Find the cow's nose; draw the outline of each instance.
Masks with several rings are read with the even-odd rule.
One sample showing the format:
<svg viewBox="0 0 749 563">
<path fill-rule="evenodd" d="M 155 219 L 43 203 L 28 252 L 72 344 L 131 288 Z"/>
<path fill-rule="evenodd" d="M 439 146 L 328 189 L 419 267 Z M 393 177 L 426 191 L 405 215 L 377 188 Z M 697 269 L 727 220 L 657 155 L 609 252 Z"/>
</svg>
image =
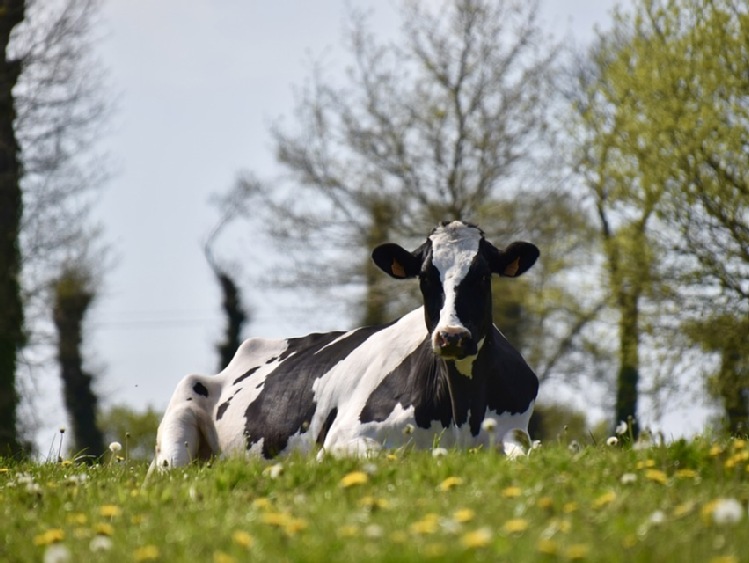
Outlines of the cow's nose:
<svg viewBox="0 0 749 563">
<path fill-rule="evenodd" d="M 471 333 L 467 330 L 463 328 L 456 328 L 448 327 L 437 332 L 436 339 L 436 347 L 441 355 L 446 356 L 461 356 L 467 343 L 471 338 Z"/>
</svg>

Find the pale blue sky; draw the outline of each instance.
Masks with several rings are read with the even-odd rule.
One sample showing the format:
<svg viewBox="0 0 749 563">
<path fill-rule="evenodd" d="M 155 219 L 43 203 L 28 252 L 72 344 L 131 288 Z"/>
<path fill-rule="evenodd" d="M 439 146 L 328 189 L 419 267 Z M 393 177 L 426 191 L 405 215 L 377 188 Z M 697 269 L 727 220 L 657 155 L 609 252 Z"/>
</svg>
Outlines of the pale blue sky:
<svg viewBox="0 0 749 563">
<path fill-rule="evenodd" d="M 293 111 L 293 85 L 300 85 L 310 71 L 309 56 L 324 53 L 331 64 L 346 62 L 340 47 L 345 0 L 221 0 L 107 0 L 101 17 L 107 39 L 100 45 L 99 56 L 111 75 L 114 91 L 122 93 L 114 129 L 106 143 L 118 173 L 106 188 L 97 214 L 120 261 L 107 277 L 103 293 L 89 324 L 89 358 L 101 377 L 98 387 L 106 404 L 125 403 L 139 410 L 149 405 L 164 409 L 178 380 L 188 372 L 215 373 L 215 344 L 221 335 L 220 294 L 202 255 L 202 243 L 216 219 L 215 209 L 208 204 L 210 194 L 228 189 L 240 169 L 250 169 L 264 175 L 276 172 L 268 130 L 270 121 Z M 613 0 L 544 0 L 541 13 L 548 29 L 559 37 L 568 34 L 580 43 L 592 38 L 594 24 L 606 25 Z M 253 309 L 252 335 L 287 336 L 349 325 L 349 319 L 279 317 L 272 293 L 258 288 L 248 288 L 247 298 Z M 38 401 L 48 414 L 38 442 L 44 446 L 59 426 L 67 425 L 54 373 Z M 397 34 L 398 24 L 390 1 L 353 1 L 356 6 L 374 6 L 374 26 L 383 36 Z M 250 273 L 260 251 L 251 233 L 242 233 L 231 248 L 242 249 L 243 270 Z"/>
</svg>

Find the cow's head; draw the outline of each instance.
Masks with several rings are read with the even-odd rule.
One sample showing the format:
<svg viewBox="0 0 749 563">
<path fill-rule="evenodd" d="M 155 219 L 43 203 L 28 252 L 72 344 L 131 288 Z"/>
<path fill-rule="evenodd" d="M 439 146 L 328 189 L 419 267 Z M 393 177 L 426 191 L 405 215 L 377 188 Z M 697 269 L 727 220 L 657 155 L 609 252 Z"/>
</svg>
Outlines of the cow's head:
<svg viewBox="0 0 749 563">
<path fill-rule="evenodd" d="M 540 253 L 535 245 L 524 242 L 514 242 L 504 250 L 498 249 L 484 239 L 483 233 L 478 227 L 459 221 L 443 223 L 432 231 L 426 242 L 411 253 L 397 244 L 385 243 L 374 249 L 372 256 L 375 263 L 390 276 L 399 279 L 418 277 L 423 297 L 427 329 L 431 334 L 433 349 L 437 355 L 446 360 L 461 360 L 476 356 L 491 325 L 491 273 L 509 277 L 518 277 L 534 264 Z"/>
</svg>

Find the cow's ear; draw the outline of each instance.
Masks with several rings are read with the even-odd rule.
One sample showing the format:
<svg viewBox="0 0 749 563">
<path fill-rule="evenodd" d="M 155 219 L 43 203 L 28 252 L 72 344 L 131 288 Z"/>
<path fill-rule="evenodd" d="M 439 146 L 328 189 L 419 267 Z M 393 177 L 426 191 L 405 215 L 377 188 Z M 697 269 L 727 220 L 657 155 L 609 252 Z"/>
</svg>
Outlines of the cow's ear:
<svg viewBox="0 0 749 563">
<path fill-rule="evenodd" d="M 496 248 L 488 244 L 489 250 L 488 254 L 491 271 L 505 277 L 518 277 L 532 267 L 540 255 L 540 251 L 535 245 L 525 242 L 513 242 L 503 251 Z"/>
<path fill-rule="evenodd" d="M 399 279 L 403 279 L 415 277 L 419 273 L 422 264 L 421 253 L 421 248 L 412 253 L 404 249 L 400 246 L 394 243 L 385 243 L 376 247 L 372 253 L 372 258 L 377 266 L 392 277 Z"/>
</svg>

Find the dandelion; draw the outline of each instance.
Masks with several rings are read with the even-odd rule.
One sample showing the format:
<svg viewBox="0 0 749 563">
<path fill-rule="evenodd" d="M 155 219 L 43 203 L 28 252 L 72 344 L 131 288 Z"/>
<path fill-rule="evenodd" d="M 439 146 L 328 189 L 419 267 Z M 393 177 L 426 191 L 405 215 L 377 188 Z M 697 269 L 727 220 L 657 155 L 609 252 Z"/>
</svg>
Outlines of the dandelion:
<svg viewBox="0 0 749 563">
<path fill-rule="evenodd" d="M 719 525 L 732 524 L 738 522 L 742 519 L 742 508 L 740 502 L 732 497 L 725 499 L 717 499 L 710 502 L 703 507 L 703 518 L 709 519 L 714 523 Z"/>
<path fill-rule="evenodd" d="M 57 543 L 48 546 L 45 550 L 43 559 L 44 563 L 63 563 L 70 560 L 70 553 L 68 549 L 65 545 Z"/>
<path fill-rule="evenodd" d="M 474 549 L 486 547 L 490 544 L 492 538 L 490 529 L 485 527 L 465 534 L 460 539 L 462 546 L 467 549 Z"/>
<path fill-rule="evenodd" d="M 710 563 L 739 563 L 739 558 L 735 556 L 731 555 L 725 556 L 717 556 L 710 559 Z"/>
<path fill-rule="evenodd" d="M 523 532 L 527 530 L 529 526 L 528 520 L 522 519 L 512 519 L 505 522 L 504 526 L 504 530 L 508 533 L 513 534 L 518 534 Z"/>
<path fill-rule="evenodd" d="M 657 525 L 664 523 L 666 520 L 666 516 L 664 512 L 659 510 L 652 513 L 649 518 L 649 522 L 652 524 Z"/>
<path fill-rule="evenodd" d="M 103 535 L 97 535 L 90 541 L 89 546 L 89 550 L 92 552 L 109 551 L 112 546 L 112 541 L 110 537 Z"/>
<path fill-rule="evenodd" d="M 608 491 L 597 498 L 593 501 L 592 505 L 594 509 L 601 509 L 613 503 L 616 499 L 616 493 L 613 491 Z"/>
<path fill-rule="evenodd" d="M 616 446 L 618 443 L 618 438 L 615 436 L 610 436 L 607 440 L 607 445 L 611 447 Z"/>
<path fill-rule="evenodd" d="M 159 558 L 160 553 L 157 547 L 153 545 L 147 545 L 139 548 L 134 552 L 133 556 L 136 562 L 137 561 L 155 560 Z"/>
<path fill-rule="evenodd" d="M 628 428 L 627 422 L 623 421 L 619 421 L 621 422 L 615 427 L 615 433 L 620 436 L 623 435 L 627 432 Z"/>
<path fill-rule="evenodd" d="M 651 459 L 646 459 L 648 460 L 644 460 L 638 461 L 637 465 L 637 469 L 645 469 L 655 467 L 655 461 Z"/>
<path fill-rule="evenodd" d="M 537 499 L 536 504 L 537 507 L 543 509 L 549 509 L 553 507 L 554 503 L 553 498 L 546 496 L 545 497 L 541 497 Z"/>
<path fill-rule="evenodd" d="M 637 480 L 637 475 L 633 473 L 624 473 L 621 478 L 620 481 L 623 485 L 634 484 Z"/>
<path fill-rule="evenodd" d="M 263 475 L 268 477 L 272 479 L 277 479 L 281 474 L 284 469 L 282 463 L 276 463 L 268 467 L 263 470 Z"/>
<path fill-rule="evenodd" d="M 415 427 L 411 424 L 407 424 L 403 429 L 403 434 L 405 435 L 409 435 L 413 433 L 415 429 Z"/>
<path fill-rule="evenodd" d="M 695 503 L 692 501 L 691 501 L 675 506 L 673 514 L 674 518 L 680 518 L 685 516 L 689 514 L 693 511 L 695 507 Z"/>
<path fill-rule="evenodd" d="M 34 537 L 34 543 L 37 545 L 48 545 L 61 542 L 64 540 L 64 533 L 62 529 L 56 528 L 51 528 L 40 534 Z"/>
<path fill-rule="evenodd" d="M 390 502 L 385 499 L 377 498 L 371 496 L 367 496 L 360 499 L 359 504 L 360 506 L 372 509 L 385 509 L 390 507 Z"/>
<path fill-rule="evenodd" d="M 494 433 L 498 425 L 496 419 L 492 417 L 488 417 L 483 420 L 481 427 L 484 431 L 491 434 Z"/>
<path fill-rule="evenodd" d="M 555 542 L 550 539 L 546 538 L 542 538 L 537 545 L 538 552 L 544 555 L 552 556 L 556 556 L 558 552 L 558 548 Z"/>
<path fill-rule="evenodd" d="M 88 520 L 86 514 L 80 513 L 69 513 L 66 517 L 66 521 L 70 524 L 85 525 Z"/>
<path fill-rule="evenodd" d="M 644 474 L 645 478 L 656 483 L 660 484 L 665 485 L 668 481 L 666 473 L 660 470 L 656 469 L 647 469 Z"/>
<path fill-rule="evenodd" d="M 114 532 L 114 528 L 108 523 L 99 523 L 95 526 L 94 530 L 97 535 L 112 536 Z"/>
<path fill-rule="evenodd" d="M 233 542 L 241 547 L 246 548 L 250 548 L 254 542 L 254 538 L 248 533 L 244 531 L 240 530 L 236 530 L 232 535 Z"/>
<path fill-rule="evenodd" d="M 255 509 L 268 510 L 272 507 L 270 500 L 267 498 L 258 498 L 253 500 L 252 505 Z"/>
<path fill-rule="evenodd" d="M 430 535 L 436 533 L 438 529 L 439 517 L 436 513 L 426 513 L 422 519 L 412 523 L 410 527 L 411 533 L 415 535 Z"/>
<path fill-rule="evenodd" d="M 674 473 L 675 477 L 683 479 L 698 478 L 699 474 L 695 470 L 687 468 L 682 468 L 684 469 L 679 469 Z"/>
<path fill-rule="evenodd" d="M 522 492 L 521 488 L 516 486 L 509 486 L 503 490 L 501 494 L 505 498 L 517 498 L 521 496 Z"/>
<path fill-rule="evenodd" d="M 343 525 L 338 530 L 338 535 L 345 538 L 356 537 L 359 533 L 359 528 L 354 525 Z"/>
<path fill-rule="evenodd" d="M 341 480 L 340 485 L 341 487 L 346 488 L 354 486 L 363 485 L 368 482 L 368 477 L 366 473 L 362 471 L 353 471 L 344 476 Z"/>
<path fill-rule="evenodd" d="M 565 504 L 564 504 L 563 508 L 563 512 L 566 514 L 570 514 L 577 511 L 579 507 L 577 503 L 573 501 Z"/>
<path fill-rule="evenodd" d="M 735 438 L 733 441 L 733 446 L 734 450 L 741 450 L 747 448 L 748 443 L 746 439 Z"/>
<path fill-rule="evenodd" d="M 114 455 L 116 455 L 122 450 L 122 446 L 119 442 L 115 441 L 114 441 L 109 444 L 109 448 L 110 452 Z"/>
<path fill-rule="evenodd" d="M 463 484 L 463 479 L 456 476 L 452 476 L 447 478 L 438 485 L 438 490 L 444 492 L 448 491 L 458 486 Z"/>
<path fill-rule="evenodd" d="M 113 518 L 119 516 L 121 513 L 121 508 L 115 505 L 104 505 L 100 507 L 99 513 L 102 517 L 106 517 Z"/>
<path fill-rule="evenodd" d="M 469 508 L 457 509 L 453 514 L 453 521 L 460 523 L 466 523 L 473 520 L 475 517 L 475 512 Z"/>
<path fill-rule="evenodd" d="M 448 455 L 448 451 L 447 449 L 442 447 L 438 447 L 433 449 L 432 452 L 433 457 L 441 457 L 446 456 Z"/>
</svg>

